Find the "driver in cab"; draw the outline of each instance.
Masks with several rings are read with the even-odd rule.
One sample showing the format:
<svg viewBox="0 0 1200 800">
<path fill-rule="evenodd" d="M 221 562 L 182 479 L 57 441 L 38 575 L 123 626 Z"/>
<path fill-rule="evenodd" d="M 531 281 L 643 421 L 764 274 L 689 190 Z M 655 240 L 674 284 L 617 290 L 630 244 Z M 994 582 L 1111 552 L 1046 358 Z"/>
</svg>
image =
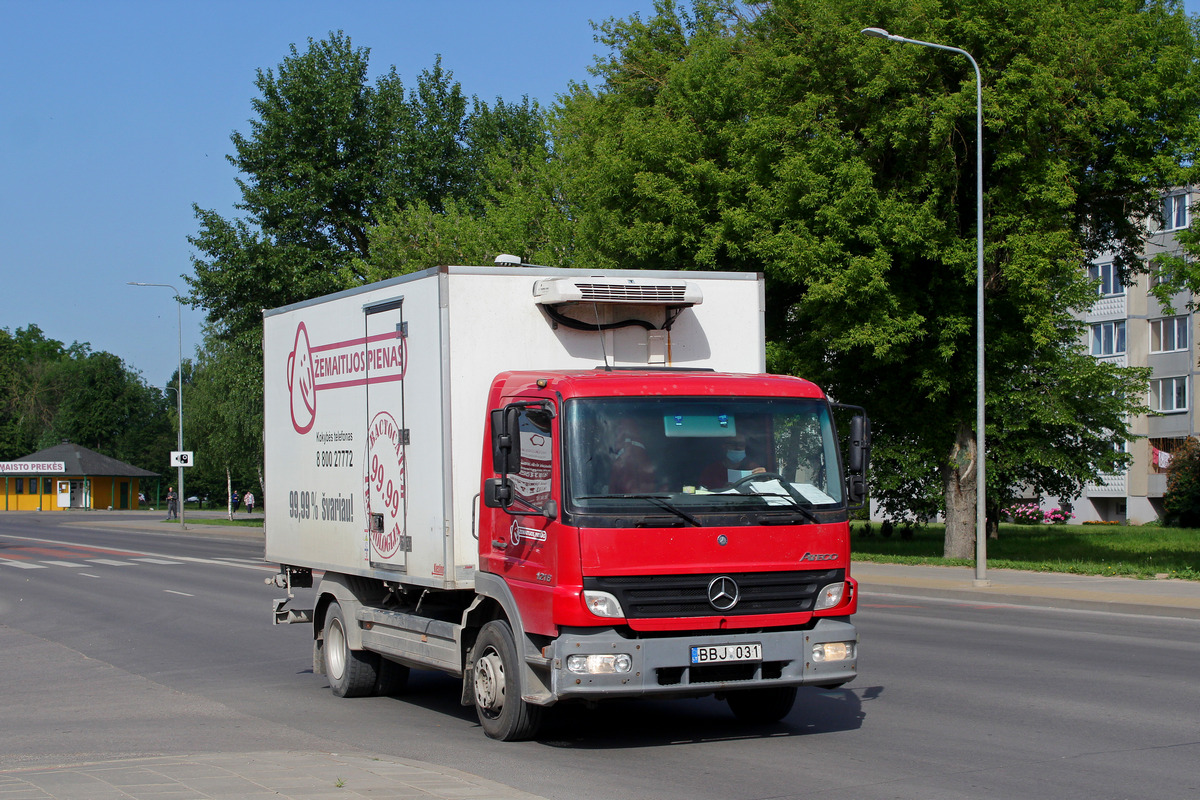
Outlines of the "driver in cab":
<svg viewBox="0 0 1200 800">
<path fill-rule="evenodd" d="M 721 459 L 710 464 L 701 474 L 700 485 L 710 490 L 725 488 L 751 475 L 766 472 L 765 468 L 749 457 L 747 450 L 747 441 L 744 435 L 739 434 L 725 440 L 725 450 Z"/>
</svg>

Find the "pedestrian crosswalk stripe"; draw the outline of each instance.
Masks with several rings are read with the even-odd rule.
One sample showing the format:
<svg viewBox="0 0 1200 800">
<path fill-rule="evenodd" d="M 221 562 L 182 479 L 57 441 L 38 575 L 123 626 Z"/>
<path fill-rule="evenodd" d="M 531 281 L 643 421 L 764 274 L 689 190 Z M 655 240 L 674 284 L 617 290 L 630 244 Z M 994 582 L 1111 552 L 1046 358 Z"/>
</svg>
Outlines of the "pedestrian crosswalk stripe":
<svg viewBox="0 0 1200 800">
<path fill-rule="evenodd" d="M 86 565 L 83 562 L 77 561 L 55 560 L 44 560 L 39 563 L 52 566 L 77 567 L 82 567 Z"/>
<path fill-rule="evenodd" d="M 35 564 L 30 561 L 11 561 L 7 559 L 0 559 L 0 564 L 17 567 L 18 570 L 43 570 L 47 568 L 39 564 Z"/>
<path fill-rule="evenodd" d="M 155 564 L 160 565 L 178 565 L 184 562 L 157 558 L 142 557 L 131 559 L 138 562 Z"/>
<path fill-rule="evenodd" d="M 122 561 L 110 559 L 88 559 L 89 563 L 111 566 L 133 566 L 134 564 L 128 561 Z"/>
</svg>

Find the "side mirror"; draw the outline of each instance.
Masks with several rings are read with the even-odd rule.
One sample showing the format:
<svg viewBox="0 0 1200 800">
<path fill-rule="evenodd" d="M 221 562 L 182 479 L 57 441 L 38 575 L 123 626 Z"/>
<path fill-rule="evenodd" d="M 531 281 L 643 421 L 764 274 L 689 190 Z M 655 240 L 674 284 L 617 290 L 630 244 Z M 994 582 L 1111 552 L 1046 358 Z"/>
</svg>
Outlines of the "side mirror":
<svg viewBox="0 0 1200 800">
<path fill-rule="evenodd" d="M 490 411 L 492 436 L 493 472 L 505 475 L 519 472 L 521 463 L 519 425 L 519 408 L 512 406 Z"/>
<path fill-rule="evenodd" d="M 867 470 L 871 445 L 870 420 L 864 415 L 857 415 L 851 419 L 850 432 L 848 467 L 848 473 L 864 476 Z"/>
</svg>

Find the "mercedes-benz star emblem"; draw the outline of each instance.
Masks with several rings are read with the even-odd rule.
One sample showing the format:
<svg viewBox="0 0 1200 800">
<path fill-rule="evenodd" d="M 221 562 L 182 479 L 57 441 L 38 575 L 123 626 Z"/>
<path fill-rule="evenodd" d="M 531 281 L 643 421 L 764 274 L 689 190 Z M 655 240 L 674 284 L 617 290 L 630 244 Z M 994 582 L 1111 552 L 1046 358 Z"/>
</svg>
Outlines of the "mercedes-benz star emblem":
<svg viewBox="0 0 1200 800">
<path fill-rule="evenodd" d="M 735 581 L 727 576 L 720 576 L 712 580 L 709 584 L 707 594 L 710 605 L 720 611 L 728 611 L 736 605 L 739 599 L 739 590 Z"/>
</svg>

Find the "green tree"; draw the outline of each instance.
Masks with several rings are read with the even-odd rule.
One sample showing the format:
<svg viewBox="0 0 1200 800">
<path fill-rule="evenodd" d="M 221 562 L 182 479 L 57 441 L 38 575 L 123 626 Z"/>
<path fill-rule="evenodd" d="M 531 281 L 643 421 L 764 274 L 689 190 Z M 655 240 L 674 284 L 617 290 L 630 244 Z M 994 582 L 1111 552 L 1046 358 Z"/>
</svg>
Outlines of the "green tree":
<svg viewBox="0 0 1200 800">
<path fill-rule="evenodd" d="M 189 239 L 200 254 L 192 260 L 196 275 L 186 277 L 194 304 L 207 310 L 214 334 L 233 340 L 250 330 L 261 330 L 260 311 L 364 283 L 365 277 L 356 266 L 370 259 L 369 232 L 385 207 L 401 208 L 421 202 L 437 213 L 450 201 L 476 206 L 481 200 L 478 170 L 491 154 L 544 146 L 545 136 L 541 112 L 534 103 L 507 104 L 498 99 L 491 107 L 475 98 L 468 100 L 439 59 L 418 77 L 416 88 L 407 95 L 394 66 L 372 83 L 368 82 L 369 49 L 353 47 L 349 38 L 339 31 L 299 52 L 294 45 L 277 70 L 259 70 L 255 83 L 261 94 L 252 101 L 255 114 L 248 134 L 233 133 L 234 154 L 227 158 L 239 171 L 242 218 L 227 220 L 214 211 L 195 208 L 201 230 Z"/>
<path fill-rule="evenodd" d="M 231 489 L 245 490 L 252 487 L 260 497 L 264 494 L 262 467 L 263 458 L 262 377 L 262 357 L 247 357 L 247 353 L 261 352 L 261 346 L 247 333 L 242 342 L 227 343 L 215 336 L 206 336 L 206 345 L 199 353 L 191 384 L 186 390 L 188 412 L 185 418 L 185 441 L 198 452 L 197 465 L 188 472 L 189 492 L 216 502 L 227 499 Z"/>
<path fill-rule="evenodd" d="M 38 326 L 32 325 L 11 332 L 6 328 L 0 331 L 0 459 L 11 459 L 68 440 L 142 468 L 160 472 L 174 441 L 162 393 L 146 385 L 141 376 L 112 353 L 91 351 L 89 344 L 76 342 L 69 346 L 45 336 Z"/>
<path fill-rule="evenodd" d="M 1164 496 L 1164 521 L 1167 525 L 1190 528 L 1200 528 L 1200 443 L 1193 437 L 1188 437 L 1181 448 L 1173 455 L 1167 474 L 1167 490 Z"/>
<path fill-rule="evenodd" d="M 913 38 L 952 44 L 975 54 L 984 73 L 987 353 L 991 490 L 1001 496 L 1013 479 L 1076 495 L 1084 480 L 1121 462 L 1110 443 L 1128 438 L 1128 415 L 1140 409 L 1139 374 L 1081 358 L 1078 316 L 1095 298 L 1084 271 L 1090 257 L 1109 249 L 1126 270 L 1139 269 L 1144 219 L 1156 206 L 1161 189 L 1179 182 L 1197 141 L 1196 34 L 1178 1 L 1064 0 L 1055 3 L 918 0 L 901 8 L 876 1 L 849 5 L 831 0 L 779 0 L 731 5 L 696 0 L 687 13 L 663 0 L 654 19 L 610 21 L 600 31 L 612 54 L 597 65 L 599 88 L 578 87 L 565 99 L 554 130 L 579 248 L 612 263 L 660 268 L 759 270 L 766 274 L 771 368 L 813 377 L 840 399 L 866 403 L 876 421 L 875 497 L 894 510 L 937 502 L 947 515 L 947 556 L 970 557 L 974 523 L 975 82 L 968 61 L 951 54 L 864 38 L 860 29 L 878 25 Z"/>
</svg>

